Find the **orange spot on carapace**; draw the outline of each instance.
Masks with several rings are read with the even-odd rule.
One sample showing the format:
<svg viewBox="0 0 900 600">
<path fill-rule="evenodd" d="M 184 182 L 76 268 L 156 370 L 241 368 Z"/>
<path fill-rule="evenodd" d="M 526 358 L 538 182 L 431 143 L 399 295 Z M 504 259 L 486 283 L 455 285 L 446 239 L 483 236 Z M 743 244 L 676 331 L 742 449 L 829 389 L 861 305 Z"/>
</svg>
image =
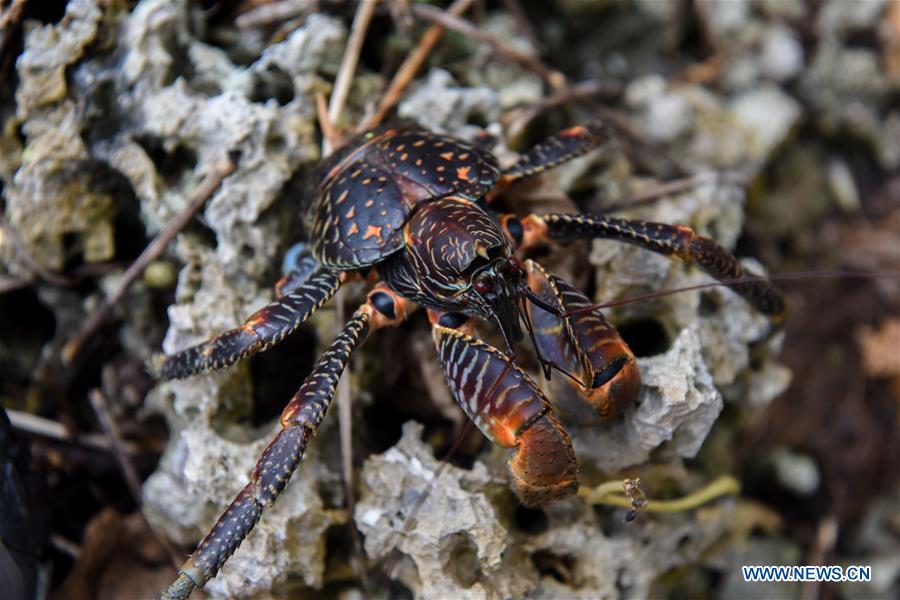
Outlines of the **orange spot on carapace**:
<svg viewBox="0 0 900 600">
<path fill-rule="evenodd" d="M 448 161 L 453 159 L 454 153 L 452 152 L 446 152 L 441 154 L 440 155 L 441 158 Z"/>
<path fill-rule="evenodd" d="M 348 236 L 352 236 L 358 233 L 359 232 L 359 228 L 356 222 L 353 222 L 348 230 Z"/>
<path fill-rule="evenodd" d="M 353 206 L 345 213 L 345 218 L 351 219 L 354 217 L 356 208 L 357 207 Z"/>
<path fill-rule="evenodd" d="M 562 131 L 560 135 L 564 137 L 576 137 L 584 135 L 586 133 L 586 129 L 583 125 L 578 125 Z"/>
<path fill-rule="evenodd" d="M 468 167 L 463 167 L 457 168 L 456 172 L 457 178 L 466 181 L 471 181 L 469 174 L 470 167 L 466 166 Z"/>
<path fill-rule="evenodd" d="M 381 234 L 382 228 L 381 226 L 369 225 L 367 229 L 363 238 L 365 240 L 373 237 L 377 237 L 379 241 L 382 241 Z"/>
</svg>

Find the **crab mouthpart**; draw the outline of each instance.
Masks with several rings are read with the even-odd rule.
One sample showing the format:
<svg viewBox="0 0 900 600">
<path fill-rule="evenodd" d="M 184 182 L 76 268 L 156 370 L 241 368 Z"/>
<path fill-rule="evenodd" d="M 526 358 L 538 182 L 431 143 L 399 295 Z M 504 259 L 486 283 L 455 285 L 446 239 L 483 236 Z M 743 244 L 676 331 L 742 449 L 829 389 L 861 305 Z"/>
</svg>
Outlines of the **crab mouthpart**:
<svg viewBox="0 0 900 600">
<path fill-rule="evenodd" d="M 523 339 L 523 334 L 520 321 L 520 316 L 516 301 L 511 297 L 506 297 L 491 305 L 492 317 L 498 325 L 510 350 L 513 344 Z"/>
</svg>

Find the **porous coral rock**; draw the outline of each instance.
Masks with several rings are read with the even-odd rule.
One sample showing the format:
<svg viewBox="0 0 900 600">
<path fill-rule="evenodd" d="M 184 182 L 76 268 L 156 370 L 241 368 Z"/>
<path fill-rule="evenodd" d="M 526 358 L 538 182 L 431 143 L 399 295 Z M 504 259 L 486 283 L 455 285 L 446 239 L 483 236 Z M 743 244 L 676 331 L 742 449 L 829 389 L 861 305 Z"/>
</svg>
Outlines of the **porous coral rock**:
<svg viewBox="0 0 900 600">
<path fill-rule="evenodd" d="M 511 541 L 507 531 L 499 522 L 496 509 L 485 492 L 500 481 L 479 461 L 470 472 L 447 464 L 437 479 L 439 462 L 421 439 L 422 425 L 410 422 L 404 425 L 402 439 L 386 453 L 368 458 L 362 473 L 362 496 L 356 507 L 356 523 L 364 535 L 366 555 L 376 559 L 388 556 L 394 548 L 411 558 L 415 566 L 415 575 L 404 569 L 404 583 L 423 598 L 447 598 L 463 593 L 472 598 L 496 598 L 522 595 L 529 583 L 518 574 L 522 565 L 509 560 L 508 547 Z M 474 564 L 453 565 L 450 560 L 467 553 L 474 553 Z M 406 532 L 406 520 L 413 516 L 415 527 Z M 429 494 L 421 506 L 416 507 L 422 493 Z M 470 572 L 459 572 L 460 567 Z"/>
<path fill-rule="evenodd" d="M 31 27 L 25 37 L 25 49 L 16 63 L 20 81 L 16 91 L 16 120 L 20 123 L 25 144 L 16 160 L 20 162 L 5 190 L 7 219 L 36 261 L 50 270 L 61 270 L 66 260 L 66 239 L 79 243 L 84 260 L 91 263 L 107 260 L 114 256 L 112 221 L 116 213 L 110 196 L 95 189 L 89 167 L 91 156 L 81 134 L 81 125 L 75 103 L 69 95 L 65 72 L 82 58 L 85 48 L 96 38 L 101 12 L 93 0 L 74 0 L 67 5 L 65 19 L 58 24 Z M 8 244 L 3 244 L 2 257 L 14 273 L 16 269 Z"/>
</svg>

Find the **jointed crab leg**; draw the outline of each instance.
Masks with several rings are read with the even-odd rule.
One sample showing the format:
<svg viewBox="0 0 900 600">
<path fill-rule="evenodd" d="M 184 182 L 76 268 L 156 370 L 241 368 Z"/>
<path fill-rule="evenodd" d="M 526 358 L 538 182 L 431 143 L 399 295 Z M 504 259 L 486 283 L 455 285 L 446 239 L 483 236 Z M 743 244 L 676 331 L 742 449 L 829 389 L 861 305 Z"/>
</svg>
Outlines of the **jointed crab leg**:
<svg viewBox="0 0 900 600">
<path fill-rule="evenodd" d="M 577 312 L 592 305 L 591 301 L 581 292 L 563 280 L 548 274 L 535 261 L 525 260 L 528 288 L 552 306 L 557 306 L 565 313 L 575 312 L 573 316 L 557 316 L 531 303 L 526 304 L 534 329 L 535 341 L 541 356 L 563 369 L 580 383 L 576 387 L 585 401 L 596 409 L 597 414 L 604 420 L 614 418 L 635 400 L 640 384 L 640 377 L 635 356 L 613 326 L 609 324 L 599 310 L 588 310 Z"/>
<path fill-rule="evenodd" d="M 541 142 L 527 151 L 513 166 L 504 171 L 500 181 L 501 188 L 519 179 L 536 175 L 546 170 L 584 154 L 606 142 L 610 139 L 610 135 L 605 126 L 598 122 L 592 122 L 587 124 L 574 126 L 560 132 Z"/>
<path fill-rule="evenodd" d="M 522 245 L 527 247 L 545 238 L 556 240 L 587 239 L 599 238 L 614 239 L 637 245 L 655 252 L 695 263 L 703 270 L 719 280 L 752 278 L 752 281 L 734 284 L 732 288 L 762 313 L 775 317 L 782 315 L 786 309 L 782 293 L 768 280 L 745 270 L 730 252 L 710 239 L 699 235 L 690 228 L 685 226 L 616 218 L 600 215 L 551 213 L 542 215 L 532 214 L 521 221 L 523 232 Z"/>
<path fill-rule="evenodd" d="M 305 282 L 267 305 L 249 317 L 243 325 L 225 332 L 208 341 L 170 356 L 156 358 L 154 366 L 158 379 L 165 380 L 187 377 L 201 372 L 223 368 L 251 355 L 264 350 L 279 342 L 292 332 L 333 296 L 346 277 L 341 271 L 321 267 L 308 276 Z"/>
<path fill-rule="evenodd" d="M 366 303 L 360 306 L 316 364 L 313 370 L 285 408 L 280 418 L 282 428 L 267 446 L 257 463 L 249 482 L 239 493 L 192 555 L 181 567 L 179 577 L 164 595 L 167 599 L 186 598 L 195 587 L 201 587 L 216 574 L 256 524 L 264 508 L 272 505 L 303 458 L 307 444 L 315 435 L 332 401 L 338 381 L 354 350 L 367 336 L 371 330 L 396 324 L 405 319 L 410 303 L 384 288 L 378 287 L 370 293 Z"/>
<path fill-rule="evenodd" d="M 578 488 L 578 465 L 569 436 L 555 417 L 546 398 L 529 376 L 511 361 L 504 353 L 460 330 L 442 325 L 439 313 L 429 311 L 433 324 L 433 336 L 450 390 L 461 407 L 487 437 L 503 447 L 517 449 L 508 464 L 514 491 L 525 506 L 540 506 L 575 493 Z"/>
</svg>

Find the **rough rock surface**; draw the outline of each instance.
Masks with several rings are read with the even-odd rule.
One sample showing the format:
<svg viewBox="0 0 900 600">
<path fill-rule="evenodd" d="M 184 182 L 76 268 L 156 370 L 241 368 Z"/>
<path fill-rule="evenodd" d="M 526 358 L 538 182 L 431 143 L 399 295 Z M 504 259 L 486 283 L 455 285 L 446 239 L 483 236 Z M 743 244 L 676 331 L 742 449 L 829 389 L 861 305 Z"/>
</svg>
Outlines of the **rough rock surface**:
<svg viewBox="0 0 900 600">
<path fill-rule="evenodd" d="M 177 304 L 170 308 L 170 327 L 163 349 L 172 353 L 233 325 L 272 296 L 265 282 L 289 241 L 285 215 L 298 212 L 297 197 L 280 199 L 296 169 L 318 161 L 313 92 L 320 73 L 334 73 L 346 38 L 345 28 L 337 19 L 316 15 L 246 66 L 232 63 L 223 50 L 200 41 L 190 27 L 190 2 L 140 2 L 130 14 L 110 13 L 106 19 L 94 0 L 72 0 L 61 23 L 30 29 L 19 64 L 18 113 L 27 142 L 20 168 L 5 191 L 9 219 L 36 260 L 51 269 L 59 269 L 67 258 L 64 245 L 73 235 L 87 263 L 114 257 L 113 222 L 122 209 L 121 198 L 97 189 L 95 173 L 114 173 L 139 203 L 139 214 L 149 235 L 157 232 L 181 207 L 209 168 L 232 152 L 240 154 L 238 167 L 209 200 L 202 220 L 215 236 L 214 247 L 193 233 L 182 234 L 174 251 L 186 265 L 178 277 Z M 160 386 L 152 394 L 147 409 L 165 414 L 173 435 L 157 471 L 145 484 L 145 510 L 151 521 L 176 540 L 189 545 L 203 535 L 242 486 L 273 428 L 256 429 L 238 425 L 251 411 L 252 391 L 247 368 Z M 248 595 L 268 589 L 292 575 L 312 586 L 321 586 L 324 567 L 324 532 L 333 520 L 321 502 L 322 487 L 337 483 L 332 470 L 319 467 L 318 453 L 328 448 L 328 434 L 323 434 L 292 486 L 207 590 L 218 596 Z M 99 34 L 117 41 L 114 51 L 82 60 L 85 49 Z"/>
<path fill-rule="evenodd" d="M 545 511 L 546 523 L 538 534 L 524 527 L 511 508 L 509 492 L 498 485 L 496 465 L 489 467 L 478 461 L 470 471 L 448 466 L 435 478 L 439 464 L 430 448 L 420 440 L 422 426 L 407 422 L 400 442 L 385 453 L 368 458 L 362 473 L 362 496 L 356 508 L 356 523 L 365 536 L 366 553 L 373 558 L 390 557 L 391 572 L 420 598 L 504 598 L 513 597 L 546 598 L 648 597 L 654 579 L 664 572 L 696 560 L 707 546 L 727 532 L 725 523 L 734 506 L 727 504 L 700 518 L 643 519 L 632 527 L 602 520 L 587 504 L 575 498 L 552 506 Z M 425 489 L 428 498 L 417 508 L 417 502 Z M 414 528 L 405 527 L 412 512 Z"/>
</svg>

